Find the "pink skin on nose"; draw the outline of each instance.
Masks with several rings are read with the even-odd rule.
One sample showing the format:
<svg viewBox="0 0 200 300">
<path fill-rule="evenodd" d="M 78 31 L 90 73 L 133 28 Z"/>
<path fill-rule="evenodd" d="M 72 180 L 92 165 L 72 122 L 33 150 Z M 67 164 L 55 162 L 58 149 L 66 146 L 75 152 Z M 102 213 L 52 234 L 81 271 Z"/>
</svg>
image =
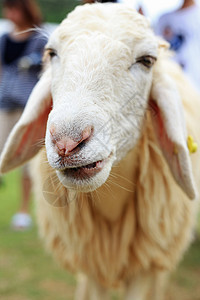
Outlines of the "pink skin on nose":
<svg viewBox="0 0 200 300">
<path fill-rule="evenodd" d="M 90 126 L 86 127 L 81 134 L 82 137 L 81 138 L 79 141 L 75 141 L 71 138 L 66 136 L 58 140 L 55 127 L 53 125 L 50 129 L 51 138 L 53 143 L 55 144 L 55 148 L 57 152 L 60 156 L 66 156 L 70 155 L 70 151 L 71 152 L 82 142 L 86 140 L 91 136 L 92 132 L 92 127 Z"/>
</svg>

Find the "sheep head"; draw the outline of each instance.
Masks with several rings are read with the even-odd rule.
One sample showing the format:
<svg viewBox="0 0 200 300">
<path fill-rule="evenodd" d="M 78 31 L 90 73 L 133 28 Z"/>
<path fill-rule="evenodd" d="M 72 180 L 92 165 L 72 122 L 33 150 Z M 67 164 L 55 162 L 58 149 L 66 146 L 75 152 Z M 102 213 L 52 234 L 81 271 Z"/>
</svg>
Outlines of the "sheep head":
<svg viewBox="0 0 200 300">
<path fill-rule="evenodd" d="M 121 160 L 135 145 L 141 133 L 144 116 L 150 100 L 150 95 L 157 99 L 157 94 L 165 96 L 166 91 L 170 96 L 176 94 L 174 84 L 157 71 L 157 79 L 154 76 L 159 52 L 159 48 L 163 47 L 153 33 L 146 19 L 134 10 L 118 4 L 95 4 L 77 7 L 61 24 L 51 36 L 45 49 L 46 70 L 31 95 L 24 113 L 21 119 L 8 140 L 7 147 L 2 156 L 1 170 L 10 169 L 29 159 L 37 153 L 41 146 L 36 144 L 38 139 L 45 137 L 46 150 L 49 163 L 56 171 L 59 179 L 66 187 L 87 192 L 99 188 L 107 179 L 113 165 Z M 180 132 L 174 135 L 171 131 L 170 126 L 166 126 L 167 135 L 173 137 L 172 145 L 176 144 L 184 161 L 184 180 L 180 179 L 180 161 L 170 164 L 172 153 L 167 153 L 168 145 L 161 146 L 176 180 L 186 191 L 190 197 L 194 198 L 194 189 L 191 174 L 191 170 L 184 143 L 185 135 L 185 126 L 181 116 L 175 125 L 182 133 L 180 138 Z M 168 118 L 171 114 L 159 101 L 153 103 Z M 167 88 L 160 91 L 160 86 L 164 85 L 167 80 Z M 160 84 L 156 81 L 160 75 Z M 155 128 L 161 122 L 157 120 Z M 179 113 L 177 108 L 174 113 Z"/>
<path fill-rule="evenodd" d="M 135 144 L 140 134 L 141 125 L 147 105 L 147 101 L 152 79 L 152 68 L 157 56 L 157 41 L 148 27 L 149 35 L 136 33 L 125 40 L 125 32 L 117 38 L 109 13 L 110 5 L 106 15 L 108 24 L 104 25 L 106 19 L 93 20 L 98 28 L 90 30 L 91 23 L 82 24 L 83 20 L 82 9 L 78 8 L 78 14 L 73 14 L 65 21 L 61 25 L 51 37 L 46 47 L 46 55 L 50 60 L 49 64 L 52 71 L 52 88 L 53 108 L 49 116 L 47 126 L 46 143 L 48 160 L 51 166 L 57 170 L 58 177 L 66 187 L 80 187 L 85 190 L 95 189 L 104 183 L 109 175 L 113 163 L 120 160 Z M 75 26 L 74 30 L 78 32 L 81 26 L 81 31 L 74 36 L 70 28 Z M 92 12 L 89 5 L 84 13 Z M 140 17 L 135 11 L 136 20 L 140 22 Z M 147 51 L 146 44 L 150 45 Z"/>
</svg>

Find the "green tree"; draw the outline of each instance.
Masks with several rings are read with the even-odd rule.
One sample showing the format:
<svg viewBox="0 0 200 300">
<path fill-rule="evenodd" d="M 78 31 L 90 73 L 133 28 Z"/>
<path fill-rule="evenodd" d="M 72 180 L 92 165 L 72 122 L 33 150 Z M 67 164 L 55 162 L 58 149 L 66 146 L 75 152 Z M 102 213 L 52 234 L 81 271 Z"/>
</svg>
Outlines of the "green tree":
<svg viewBox="0 0 200 300">
<path fill-rule="evenodd" d="M 81 4 L 81 1 L 79 0 L 36 0 L 40 7 L 44 18 L 45 23 L 46 22 L 52 22 L 59 23 L 65 18 L 68 13 L 74 9 L 77 5 Z M 2 16 L 2 1 L 0 1 L 0 6 L 1 18 Z"/>
<path fill-rule="evenodd" d="M 58 23 L 62 21 L 66 16 L 69 12 L 73 10 L 75 6 L 81 4 L 81 1 L 75 0 L 38 0 L 38 4 L 40 5 L 44 18 L 44 21 L 49 22 L 54 22 Z"/>
</svg>

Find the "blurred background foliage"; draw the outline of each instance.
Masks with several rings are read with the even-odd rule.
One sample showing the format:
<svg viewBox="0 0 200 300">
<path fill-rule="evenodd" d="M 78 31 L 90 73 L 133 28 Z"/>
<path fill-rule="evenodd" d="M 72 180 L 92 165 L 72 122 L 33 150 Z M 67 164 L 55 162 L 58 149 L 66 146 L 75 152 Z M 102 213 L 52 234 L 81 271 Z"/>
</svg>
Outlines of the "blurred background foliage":
<svg viewBox="0 0 200 300">
<path fill-rule="evenodd" d="M 78 0 L 56 0 L 58 1 L 52 0 L 37 0 L 37 1 L 40 6 L 44 17 L 44 21 L 47 22 L 53 22 L 58 23 L 64 19 L 68 13 L 74 9 L 74 7 L 82 3 Z"/>
<path fill-rule="evenodd" d="M 71 11 L 72 11 L 74 7 L 81 4 L 81 0 L 37 0 L 37 4 L 38 3 L 40 7 L 44 18 L 44 22 L 49 22 L 58 23 L 64 19 L 67 14 Z M 0 0 L 0 12 L 2 12 L 2 1 Z"/>
</svg>

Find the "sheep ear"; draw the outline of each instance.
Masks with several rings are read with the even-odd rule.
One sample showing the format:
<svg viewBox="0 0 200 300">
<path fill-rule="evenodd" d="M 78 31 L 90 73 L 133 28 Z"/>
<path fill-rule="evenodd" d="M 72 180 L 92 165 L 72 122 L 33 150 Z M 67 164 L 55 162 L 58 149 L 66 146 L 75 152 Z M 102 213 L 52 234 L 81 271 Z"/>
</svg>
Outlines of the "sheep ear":
<svg viewBox="0 0 200 300">
<path fill-rule="evenodd" d="M 188 196 L 190 199 L 194 199 L 196 195 L 191 163 L 187 146 L 187 136 L 185 120 L 180 96 L 176 87 L 172 79 L 168 75 L 164 74 L 162 69 L 162 73 L 155 72 L 153 82 L 151 93 L 150 102 L 153 123 L 156 135 L 162 151 L 172 173 L 176 181 L 182 189 Z"/>
<path fill-rule="evenodd" d="M 30 96 L 25 109 L 20 119 L 14 127 L 9 136 L 5 146 L 2 153 L 0 163 L 0 172 L 4 173 L 8 171 L 21 165 L 33 157 L 41 149 L 42 145 L 42 140 L 45 136 L 46 126 L 48 115 L 51 109 L 52 104 L 52 100 L 50 91 L 51 75 L 50 70 L 46 70 L 34 88 Z"/>
</svg>

